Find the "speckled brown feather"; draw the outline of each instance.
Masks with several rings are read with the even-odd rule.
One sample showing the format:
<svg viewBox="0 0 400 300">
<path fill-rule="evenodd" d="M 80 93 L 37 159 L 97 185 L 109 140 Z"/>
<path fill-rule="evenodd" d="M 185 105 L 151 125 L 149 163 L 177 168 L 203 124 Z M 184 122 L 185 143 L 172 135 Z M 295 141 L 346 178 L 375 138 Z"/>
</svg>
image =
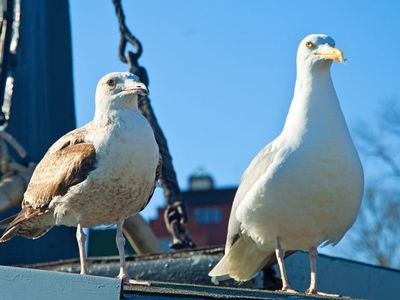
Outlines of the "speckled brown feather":
<svg viewBox="0 0 400 300">
<path fill-rule="evenodd" d="M 70 187 L 81 182 L 86 178 L 90 171 L 94 169 L 96 160 L 96 155 L 94 145 L 87 143 L 69 145 L 53 153 L 46 154 L 35 170 L 24 196 L 23 206 L 28 205 L 34 208 L 42 208 L 48 206 L 53 197 L 65 195 Z"/>
<path fill-rule="evenodd" d="M 48 207 L 52 199 L 57 196 L 65 195 L 70 187 L 82 182 L 95 167 L 96 159 L 96 154 L 94 146 L 90 143 L 86 143 L 84 139 L 83 130 L 72 132 L 62 138 L 53 145 L 45 155 L 36 168 L 25 193 L 21 212 L 14 217 L 6 219 L 11 221 L 0 240 L 0 242 L 6 241 L 15 235 L 22 235 L 29 238 L 38 238 L 48 231 L 52 226 L 49 218 L 44 217 L 49 211 Z"/>
</svg>

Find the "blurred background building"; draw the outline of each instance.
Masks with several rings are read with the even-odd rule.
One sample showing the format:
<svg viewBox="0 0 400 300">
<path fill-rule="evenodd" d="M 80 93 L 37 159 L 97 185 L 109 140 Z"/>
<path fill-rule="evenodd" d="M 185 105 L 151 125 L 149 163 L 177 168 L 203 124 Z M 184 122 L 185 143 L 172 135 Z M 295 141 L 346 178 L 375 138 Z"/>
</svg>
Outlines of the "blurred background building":
<svg viewBox="0 0 400 300">
<path fill-rule="evenodd" d="M 188 180 L 189 189 L 182 192 L 183 199 L 187 207 L 188 219 L 189 219 L 188 226 L 191 236 L 196 245 L 202 247 L 216 245 L 221 245 L 225 243 L 227 231 L 227 227 L 231 207 L 236 191 L 236 187 L 218 188 L 215 186 L 213 177 L 209 174 L 205 172 L 197 172 L 190 176 Z M 162 242 L 166 248 L 171 241 L 171 237 L 165 227 L 164 217 L 165 207 L 159 207 L 157 218 L 149 221 L 150 226 L 155 234 Z"/>
</svg>

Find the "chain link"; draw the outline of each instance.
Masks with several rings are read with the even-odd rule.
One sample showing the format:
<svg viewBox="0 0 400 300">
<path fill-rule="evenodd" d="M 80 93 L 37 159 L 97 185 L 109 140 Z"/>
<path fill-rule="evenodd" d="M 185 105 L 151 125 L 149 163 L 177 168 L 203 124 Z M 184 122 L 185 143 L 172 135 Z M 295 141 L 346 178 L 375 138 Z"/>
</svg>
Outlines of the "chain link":
<svg viewBox="0 0 400 300">
<path fill-rule="evenodd" d="M 135 48 L 135 52 L 131 52 L 131 58 L 133 58 L 133 64 L 137 65 L 138 60 L 142 53 L 142 46 L 140 42 L 130 31 L 126 25 L 125 20 L 125 16 L 121 4 L 121 0 L 113 0 L 114 5 L 116 14 L 118 18 L 119 24 L 119 29 L 121 34 L 119 48 L 119 56 L 120 60 L 124 63 L 128 63 L 127 57 L 125 54 L 126 48 L 128 41 Z M 132 62 L 130 59 L 129 64 L 131 64 Z"/>
</svg>

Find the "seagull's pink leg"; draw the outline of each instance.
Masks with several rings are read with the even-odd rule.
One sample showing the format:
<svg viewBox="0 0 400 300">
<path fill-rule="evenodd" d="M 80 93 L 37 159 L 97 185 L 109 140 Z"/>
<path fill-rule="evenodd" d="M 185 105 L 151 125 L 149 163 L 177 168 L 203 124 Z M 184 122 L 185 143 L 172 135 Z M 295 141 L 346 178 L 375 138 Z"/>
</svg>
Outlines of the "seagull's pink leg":
<svg viewBox="0 0 400 300">
<path fill-rule="evenodd" d="M 124 221 L 122 221 L 117 224 L 116 238 L 116 242 L 119 254 L 120 260 L 120 271 L 118 277 L 118 278 L 123 280 L 124 283 L 128 284 L 143 285 L 148 286 L 151 284 L 147 281 L 142 281 L 138 280 L 130 279 L 127 269 L 125 257 L 125 248 L 124 250 L 125 243 L 125 239 L 123 235 L 123 227 Z"/>
<path fill-rule="evenodd" d="M 339 297 L 340 295 L 335 294 L 331 294 L 320 292 L 318 291 L 317 284 L 317 261 L 318 253 L 316 248 L 312 247 L 309 251 L 310 265 L 311 273 L 310 286 L 306 291 L 307 294 L 313 294 L 317 295 L 326 296 Z"/>
<path fill-rule="evenodd" d="M 279 267 L 281 275 L 282 284 L 282 288 L 281 290 L 286 292 L 293 293 L 297 293 L 297 291 L 291 288 L 289 284 L 288 280 L 284 263 L 285 252 L 281 247 L 280 243 L 279 238 L 277 240 L 275 252 Z"/>
<path fill-rule="evenodd" d="M 81 267 L 80 274 L 87 274 L 88 272 L 85 254 L 85 250 L 86 234 L 85 234 L 81 225 L 82 224 L 78 224 L 76 234 L 77 241 L 79 250 L 80 264 Z"/>
</svg>

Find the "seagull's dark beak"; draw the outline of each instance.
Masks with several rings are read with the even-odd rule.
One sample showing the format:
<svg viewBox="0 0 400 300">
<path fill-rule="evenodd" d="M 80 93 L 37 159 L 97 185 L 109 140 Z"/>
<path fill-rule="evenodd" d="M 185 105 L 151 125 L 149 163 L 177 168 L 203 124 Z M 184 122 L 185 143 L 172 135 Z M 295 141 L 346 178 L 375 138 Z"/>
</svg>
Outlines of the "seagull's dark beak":
<svg viewBox="0 0 400 300">
<path fill-rule="evenodd" d="M 140 96 L 145 96 L 149 95 L 149 92 L 145 84 L 142 84 L 144 83 L 134 81 L 127 89 L 127 91 L 130 91 L 134 93 L 135 94 L 142 95 Z"/>
<path fill-rule="evenodd" d="M 345 61 L 343 51 L 337 48 L 329 46 L 327 46 L 321 51 L 317 51 L 316 50 L 315 55 L 320 56 L 325 59 L 328 60 L 334 60 L 338 62 L 343 62 Z"/>
</svg>

